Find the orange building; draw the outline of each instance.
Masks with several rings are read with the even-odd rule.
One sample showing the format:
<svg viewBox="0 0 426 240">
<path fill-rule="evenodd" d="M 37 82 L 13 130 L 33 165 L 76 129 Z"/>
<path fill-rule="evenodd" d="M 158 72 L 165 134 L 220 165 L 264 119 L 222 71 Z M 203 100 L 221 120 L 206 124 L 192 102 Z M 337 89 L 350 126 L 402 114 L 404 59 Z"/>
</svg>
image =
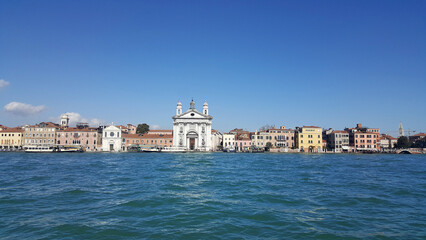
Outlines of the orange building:
<svg viewBox="0 0 426 240">
<path fill-rule="evenodd" d="M 136 146 L 136 145 L 140 147 L 147 146 L 155 146 L 159 148 L 170 147 L 174 146 L 172 142 L 174 137 L 170 134 L 165 135 L 161 134 L 145 134 L 141 135 L 137 134 L 123 134 L 123 144 L 125 145 L 126 149 L 127 150 L 129 146 Z"/>
</svg>

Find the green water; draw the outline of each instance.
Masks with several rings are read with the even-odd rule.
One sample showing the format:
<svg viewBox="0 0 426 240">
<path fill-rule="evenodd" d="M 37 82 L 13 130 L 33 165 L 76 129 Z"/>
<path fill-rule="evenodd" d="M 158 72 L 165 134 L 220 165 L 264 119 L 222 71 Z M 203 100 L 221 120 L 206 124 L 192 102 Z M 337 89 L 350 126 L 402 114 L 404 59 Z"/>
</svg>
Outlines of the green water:
<svg viewBox="0 0 426 240">
<path fill-rule="evenodd" d="M 426 156 L 412 155 L 355 155 L 253 154 L 212 153 L 198 154 L 46 154 L 0 153 L 0 239 L 426 239 Z"/>
</svg>

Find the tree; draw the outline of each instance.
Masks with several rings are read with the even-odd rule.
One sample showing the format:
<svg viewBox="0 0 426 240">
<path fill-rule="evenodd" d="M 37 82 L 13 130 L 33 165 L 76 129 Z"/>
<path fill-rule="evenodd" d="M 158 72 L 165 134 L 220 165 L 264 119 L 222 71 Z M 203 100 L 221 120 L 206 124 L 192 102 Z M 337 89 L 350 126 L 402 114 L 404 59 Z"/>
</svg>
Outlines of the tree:
<svg viewBox="0 0 426 240">
<path fill-rule="evenodd" d="M 148 125 L 145 123 L 141 124 L 138 124 L 136 131 L 137 134 L 144 134 L 148 132 L 149 130 L 149 125 Z"/>
<path fill-rule="evenodd" d="M 398 138 L 397 143 L 395 147 L 398 148 L 409 148 L 411 144 L 410 143 L 408 138 L 404 136 L 402 136 Z"/>
<path fill-rule="evenodd" d="M 272 125 L 267 124 L 263 126 L 258 130 L 263 131 L 265 131 L 276 127 L 273 125 Z"/>
</svg>

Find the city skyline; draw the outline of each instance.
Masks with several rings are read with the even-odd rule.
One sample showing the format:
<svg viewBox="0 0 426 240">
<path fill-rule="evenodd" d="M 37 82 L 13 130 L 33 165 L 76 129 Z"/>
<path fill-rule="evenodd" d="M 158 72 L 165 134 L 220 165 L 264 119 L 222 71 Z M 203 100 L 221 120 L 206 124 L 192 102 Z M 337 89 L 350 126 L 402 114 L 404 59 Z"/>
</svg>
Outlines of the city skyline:
<svg viewBox="0 0 426 240">
<path fill-rule="evenodd" d="M 422 1 L 399 2 L 395 1 L 371 1 L 351 2 L 325 1 L 283 2 L 279 1 L 246 3 L 238 1 L 228 2 L 150 2 L 128 1 L 122 3 L 105 1 L 81 2 L 30 1 L 14 2 L 2 1 L 0 8 L 0 123 L 10 127 L 47 121 L 57 121 L 62 113 L 72 112 L 77 119 L 94 124 L 136 124 L 144 122 L 155 128 L 171 129 L 177 101 L 181 101 L 185 110 L 193 97 L 199 110 L 206 99 L 213 117 L 213 128 L 225 132 L 235 128 L 242 128 L 253 131 L 266 124 L 291 127 L 315 124 L 324 128 L 342 129 L 361 123 L 366 126 L 380 128 L 382 133 L 397 135 L 399 123 L 403 122 L 405 129 L 424 133 L 426 89 L 426 34 L 424 10 L 426 4 Z"/>
</svg>

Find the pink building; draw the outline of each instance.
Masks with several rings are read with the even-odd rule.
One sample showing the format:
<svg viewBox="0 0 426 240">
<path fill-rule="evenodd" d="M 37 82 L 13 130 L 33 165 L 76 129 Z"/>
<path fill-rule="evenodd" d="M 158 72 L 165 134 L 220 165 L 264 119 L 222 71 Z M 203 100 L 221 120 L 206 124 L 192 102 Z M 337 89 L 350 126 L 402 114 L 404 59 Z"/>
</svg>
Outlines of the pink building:
<svg viewBox="0 0 426 240">
<path fill-rule="evenodd" d="M 235 141 L 235 147 L 236 151 L 240 152 L 249 151 L 251 146 L 251 141 L 250 137 L 246 137 L 248 138 L 236 138 Z"/>
<path fill-rule="evenodd" d="M 81 128 L 71 127 L 73 128 L 68 128 L 64 130 L 58 130 L 56 138 L 56 145 L 60 147 L 82 147 L 84 151 L 92 152 L 93 151 L 98 151 L 98 144 L 102 144 L 98 142 L 98 133 L 96 128 Z"/>
</svg>

